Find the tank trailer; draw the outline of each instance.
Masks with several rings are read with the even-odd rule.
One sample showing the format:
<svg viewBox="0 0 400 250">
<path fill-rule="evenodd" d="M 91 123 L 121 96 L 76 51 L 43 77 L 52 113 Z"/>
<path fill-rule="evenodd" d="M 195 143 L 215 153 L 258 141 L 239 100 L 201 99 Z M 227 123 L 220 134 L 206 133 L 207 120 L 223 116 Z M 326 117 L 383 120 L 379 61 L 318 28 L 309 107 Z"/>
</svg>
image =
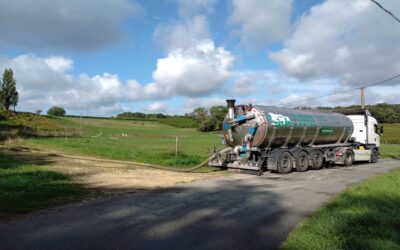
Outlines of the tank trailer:
<svg viewBox="0 0 400 250">
<path fill-rule="evenodd" d="M 384 129 L 378 125 L 377 121 L 366 109 L 352 110 L 346 110 L 341 113 L 303 110 L 257 105 L 235 105 L 235 100 L 227 100 L 228 112 L 223 121 L 223 129 L 224 143 L 232 148 L 222 154 L 216 151 L 207 165 L 215 167 L 235 169 L 239 172 L 261 175 L 264 170 L 275 171 L 281 173 L 289 173 L 294 169 L 300 173 L 311 169 L 319 170 L 324 164 L 341 164 L 349 167 L 355 162 L 362 161 L 376 163 L 380 156 L 379 150 L 380 144 L 380 135 Z"/>
</svg>

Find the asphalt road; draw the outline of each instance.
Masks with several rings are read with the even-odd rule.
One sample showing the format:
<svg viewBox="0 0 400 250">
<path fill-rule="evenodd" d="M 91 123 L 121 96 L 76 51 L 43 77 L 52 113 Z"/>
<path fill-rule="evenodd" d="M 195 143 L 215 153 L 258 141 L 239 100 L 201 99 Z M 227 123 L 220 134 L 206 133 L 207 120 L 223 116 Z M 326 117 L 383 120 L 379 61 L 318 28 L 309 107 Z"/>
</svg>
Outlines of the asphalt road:
<svg viewBox="0 0 400 250">
<path fill-rule="evenodd" d="M 294 226 L 331 197 L 348 186 L 369 177 L 400 167 L 400 160 L 383 160 L 376 164 L 362 164 L 351 167 L 340 167 L 283 175 L 268 173 L 262 176 L 255 176 L 239 174 L 222 178 L 181 185 L 171 190 L 139 193 L 126 196 L 68 205 L 35 213 L 16 220 L 0 222 L 0 249 L 276 249 Z"/>
</svg>

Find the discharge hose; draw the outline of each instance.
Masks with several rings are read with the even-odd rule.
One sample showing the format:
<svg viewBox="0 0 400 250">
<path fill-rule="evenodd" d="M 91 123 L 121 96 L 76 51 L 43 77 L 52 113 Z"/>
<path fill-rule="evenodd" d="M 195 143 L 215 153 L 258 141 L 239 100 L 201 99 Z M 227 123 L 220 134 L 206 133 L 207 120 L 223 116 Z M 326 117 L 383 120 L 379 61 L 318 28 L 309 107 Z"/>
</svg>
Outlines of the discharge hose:
<svg viewBox="0 0 400 250">
<path fill-rule="evenodd" d="M 191 172 L 201 168 L 205 165 L 211 160 L 215 158 L 217 155 L 226 153 L 232 150 L 232 149 L 233 148 L 229 147 L 222 150 L 216 152 L 211 156 L 207 159 L 201 163 L 191 168 L 187 169 L 181 169 L 174 167 L 168 167 L 152 164 L 143 163 L 139 162 L 124 161 L 118 160 L 111 160 L 95 158 L 87 157 L 74 156 L 61 154 L 56 155 L 64 158 L 67 158 L 81 160 L 86 160 L 102 162 L 114 163 L 123 164 L 135 165 L 145 167 L 162 170 L 177 172 Z"/>
</svg>

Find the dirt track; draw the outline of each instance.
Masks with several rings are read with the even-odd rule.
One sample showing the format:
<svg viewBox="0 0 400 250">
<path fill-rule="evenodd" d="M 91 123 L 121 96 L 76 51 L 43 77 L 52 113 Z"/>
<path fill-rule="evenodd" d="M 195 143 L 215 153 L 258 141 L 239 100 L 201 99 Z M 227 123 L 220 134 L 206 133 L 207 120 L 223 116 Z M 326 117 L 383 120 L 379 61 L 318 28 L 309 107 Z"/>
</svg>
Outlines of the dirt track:
<svg viewBox="0 0 400 250">
<path fill-rule="evenodd" d="M 221 172 L 205 173 L 177 173 L 173 172 L 148 168 L 127 163 L 120 161 L 97 161 L 98 158 L 88 157 L 76 157 L 69 155 L 65 155 L 61 152 L 36 150 L 27 148 L 15 148 L 0 147 L 0 152 L 7 154 L 25 162 L 43 166 L 47 169 L 63 173 L 71 176 L 74 183 L 81 185 L 92 190 L 101 190 L 101 192 L 112 192 L 112 193 L 133 191 L 146 189 L 165 188 L 172 187 L 180 183 L 188 183 L 199 180 L 213 178 L 226 174 Z"/>
</svg>

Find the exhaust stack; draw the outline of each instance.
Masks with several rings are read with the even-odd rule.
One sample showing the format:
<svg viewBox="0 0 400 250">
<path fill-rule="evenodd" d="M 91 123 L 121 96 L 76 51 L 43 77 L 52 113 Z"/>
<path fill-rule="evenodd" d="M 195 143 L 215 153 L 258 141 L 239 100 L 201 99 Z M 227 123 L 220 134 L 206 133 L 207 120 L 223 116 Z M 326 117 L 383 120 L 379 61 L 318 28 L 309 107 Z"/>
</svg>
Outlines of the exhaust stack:
<svg viewBox="0 0 400 250">
<path fill-rule="evenodd" d="M 234 115 L 235 117 L 234 113 L 235 101 L 237 100 L 232 99 L 228 99 L 227 101 L 226 99 L 228 111 L 228 117 L 229 119 L 233 119 L 235 118 Z"/>
</svg>

